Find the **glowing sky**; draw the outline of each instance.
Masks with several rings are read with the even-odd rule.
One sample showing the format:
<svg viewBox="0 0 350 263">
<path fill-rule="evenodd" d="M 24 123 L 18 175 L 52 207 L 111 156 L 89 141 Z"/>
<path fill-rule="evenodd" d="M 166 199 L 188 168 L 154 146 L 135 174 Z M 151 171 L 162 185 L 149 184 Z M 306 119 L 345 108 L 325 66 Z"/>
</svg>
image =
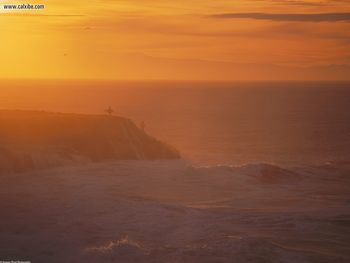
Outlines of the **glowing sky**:
<svg viewBox="0 0 350 263">
<path fill-rule="evenodd" d="M 350 78 L 350 0 L 331 0 L 325 1 L 305 0 L 246 0 L 242 1 L 216 0 L 192 0 L 180 1 L 158 0 L 94 0 L 90 1 L 74 0 L 32 0 L 30 4 L 45 4 L 45 10 L 7 11 L 2 8 L 5 3 L 23 3 L 19 1 L 0 0 L 0 78 L 91 78 L 114 79 L 341 79 Z"/>
</svg>

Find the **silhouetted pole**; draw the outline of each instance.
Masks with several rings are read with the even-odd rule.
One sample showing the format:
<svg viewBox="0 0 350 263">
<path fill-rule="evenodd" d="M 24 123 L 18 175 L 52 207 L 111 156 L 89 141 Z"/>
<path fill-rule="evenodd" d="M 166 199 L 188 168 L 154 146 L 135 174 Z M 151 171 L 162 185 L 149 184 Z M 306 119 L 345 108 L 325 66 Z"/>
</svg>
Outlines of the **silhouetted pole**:
<svg viewBox="0 0 350 263">
<path fill-rule="evenodd" d="M 144 131 L 145 130 L 145 126 L 146 126 L 144 121 L 143 120 L 140 124 L 141 129 Z"/>
</svg>

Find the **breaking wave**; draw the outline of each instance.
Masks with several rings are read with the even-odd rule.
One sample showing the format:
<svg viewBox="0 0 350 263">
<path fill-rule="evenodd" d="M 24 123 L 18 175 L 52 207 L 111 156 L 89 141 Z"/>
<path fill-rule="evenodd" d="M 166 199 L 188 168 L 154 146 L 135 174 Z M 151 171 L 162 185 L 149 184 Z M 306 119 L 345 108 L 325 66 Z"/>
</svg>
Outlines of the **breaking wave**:
<svg viewBox="0 0 350 263">
<path fill-rule="evenodd" d="M 303 167 L 282 167 L 270 164 L 249 164 L 241 166 L 224 166 L 196 167 L 183 160 L 170 161 L 114 161 L 98 163 L 88 163 L 82 166 L 65 167 L 0 176 L 1 189 L 0 210 L 7 213 L 0 220 L 4 230 L 0 236 L 1 256 L 10 259 L 13 255 L 36 262 L 167 262 L 178 263 L 233 262 L 284 262 L 349 262 L 350 256 L 348 249 L 350 241 L 347 231 L 350 225 L 350 183 L 348 163 Z"/>
</svg>

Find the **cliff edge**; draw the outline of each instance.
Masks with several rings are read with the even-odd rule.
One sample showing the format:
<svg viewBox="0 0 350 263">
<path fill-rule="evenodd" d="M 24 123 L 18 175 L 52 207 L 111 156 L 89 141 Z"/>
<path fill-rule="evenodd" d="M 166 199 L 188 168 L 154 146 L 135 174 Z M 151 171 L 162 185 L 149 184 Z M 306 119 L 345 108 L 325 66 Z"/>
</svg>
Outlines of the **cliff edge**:
<svg viewBox="0 0 350 263">
<path fill-rule="evenodd" d="M 175 159 L 180 158 L 178 151 L 172 147 L 150 136 L 128 119 L 115 116 L 56 113 L 32 111 L 0 110 L 0 172 L 22 171 L 70 164 L 80 162 L 115 160 L 144 160 Z"/>
</svg>

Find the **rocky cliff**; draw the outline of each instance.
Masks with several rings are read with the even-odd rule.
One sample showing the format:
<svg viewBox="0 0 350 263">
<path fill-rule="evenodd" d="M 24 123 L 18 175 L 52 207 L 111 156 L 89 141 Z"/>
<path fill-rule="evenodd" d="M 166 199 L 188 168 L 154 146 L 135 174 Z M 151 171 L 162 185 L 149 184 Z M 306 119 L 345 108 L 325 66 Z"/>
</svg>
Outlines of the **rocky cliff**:
<svg viewBox="0 0 350 263">
<path fill-rule="evenodd" d="M 128 119 L 114 116 L 53 113 L 32 111 L 18 111 L 0 110 L 0 171 L 21 171 L 39 168 L 57 166 L 80 162 L 115 160 L 142 160 L 175 159 L 180 157 L 178 151 L 166 144 L 150 136 Z"/>
</svg>

